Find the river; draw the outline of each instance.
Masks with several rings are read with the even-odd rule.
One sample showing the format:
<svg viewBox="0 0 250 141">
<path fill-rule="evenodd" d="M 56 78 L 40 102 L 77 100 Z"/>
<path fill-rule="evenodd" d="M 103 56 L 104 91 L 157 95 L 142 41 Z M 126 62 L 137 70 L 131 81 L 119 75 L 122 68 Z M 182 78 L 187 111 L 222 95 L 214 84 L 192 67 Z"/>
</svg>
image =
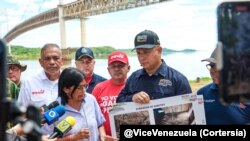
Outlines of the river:
<svg viewBox="0 0 250 141">
<path fill-rule="evenodd" d="M 182 73 L 190 80 L 194 80 L 198 77 L 210 77 L 209 72 L 206 68 L 205 66 L 206 62 L 201 62 L 201 60 L 206 58 L 210 56 L 211 52 L 205 51 L 195 51 L 197 52 L 188 53 L 184 53 L 182 52 L 178 53 L 164 54 L 162 57 L 168 65 L 174 68 Z M 40 65 L 38 60 L 22 60 L 20 61 L 28 66 L 26 71 L 22 73 L 22 80 L 35 73 L 42 69 Z M 107 78 L 111 78 L 110 77 L 107 70 L 107 59 L 96 59 L 96 62 L 94 72 Z M 138 61 L 136 56 L 129 56 L 129 60 L 131 68 L 129 75 L 133 72 L 141 67 Z M 72 60 L 70 65 L 68 66 L 72 66 L 75 67 L 74 62 L 76 61 Z"/>
</svg>

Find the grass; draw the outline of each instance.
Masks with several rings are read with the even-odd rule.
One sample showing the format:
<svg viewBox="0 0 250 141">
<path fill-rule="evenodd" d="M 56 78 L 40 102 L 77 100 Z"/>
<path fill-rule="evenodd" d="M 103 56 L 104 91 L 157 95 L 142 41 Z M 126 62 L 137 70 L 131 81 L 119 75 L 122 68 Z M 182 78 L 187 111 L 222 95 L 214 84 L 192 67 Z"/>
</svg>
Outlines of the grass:
<svg viewBox="0 0 250 141">
<path fill-rule="evenodd" d="M 195 92 L 200 88 L 212 82 L 212 81 L 210 77 L 201 77 L 203 78 L 198 78 L 195 80 L 190 80 L 189 82 L 193 93 L 194 92 Z"/>
</svg>

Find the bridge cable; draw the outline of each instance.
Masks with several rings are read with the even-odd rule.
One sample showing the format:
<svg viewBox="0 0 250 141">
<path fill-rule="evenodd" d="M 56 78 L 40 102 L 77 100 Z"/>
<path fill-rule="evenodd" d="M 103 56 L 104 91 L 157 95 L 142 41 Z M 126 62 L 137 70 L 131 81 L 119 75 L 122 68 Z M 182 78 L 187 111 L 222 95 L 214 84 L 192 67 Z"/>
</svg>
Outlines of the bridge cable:
<svg viewBox="0 0 250 141">
<path fill-rule="evenodd" d="M 31 2 L 29 1 L 27 5 L 26 6 L 26 7 L 22 15 L 20 20 L 22 21 L 24 19 L 25 15 L 26 14 L 28 9 Z M 34 0 L 32 0 L 32 1 L 33 1 Z"/>
</svg>

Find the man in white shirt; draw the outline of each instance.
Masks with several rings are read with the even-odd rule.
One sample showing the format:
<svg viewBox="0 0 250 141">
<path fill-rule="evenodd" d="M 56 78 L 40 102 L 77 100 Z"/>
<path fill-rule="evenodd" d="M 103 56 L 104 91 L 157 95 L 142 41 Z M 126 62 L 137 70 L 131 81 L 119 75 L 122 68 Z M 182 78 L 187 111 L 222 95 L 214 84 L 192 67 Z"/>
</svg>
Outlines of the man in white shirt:
<svg viewBox="0 0 250 141">
<path fill-rule="evenodd" d="M 40 55 L 39 62 L 43 69 L 42 71 L 26 79 L 23 83 L 20 90 L 19 96 L 17 101 L 21 104 L 25 106 L 27 106 L 31 104 L 34 105 L 39 106 L 39 107 L 45 104 L 47 105 L 52 102 L 55 101 L 58 96 L 58 79 L 60 75 L 60 71 L 62 64 L 63 66 L 62 54 L 61 50 L 59 46 L 55 44 L 49 43 L 50 44 L 46 44 L 42 47 Z"/>
</svg>

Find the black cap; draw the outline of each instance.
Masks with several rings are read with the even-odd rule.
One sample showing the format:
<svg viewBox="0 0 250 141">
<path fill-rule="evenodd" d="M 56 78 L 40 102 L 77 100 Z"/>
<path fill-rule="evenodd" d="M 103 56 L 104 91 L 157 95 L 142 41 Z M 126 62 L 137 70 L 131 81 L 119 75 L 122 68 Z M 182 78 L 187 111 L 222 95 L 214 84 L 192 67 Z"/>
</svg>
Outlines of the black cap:
<svg viewBox="0 0 250 141">
<path fill-rule="evenodd" d="M 90 57 L 90 58 L 94 59 L 94 55 L 91 49 L 86 47 L 82 47 L 78 49 L 75 54 L 75 60 L 77 60 L 84 56 Z"/>
<path fill-rule="evenodd" d="M 135 48 L 133 49 L 140 48 L 152 48 L 156 45 L 160 45 L 160 41 L 158 35 L 154 32 L 149 30 L 145 30 L 136 35 L 135 40 L 134 38 L 134 42 Z"/>
</svg>

